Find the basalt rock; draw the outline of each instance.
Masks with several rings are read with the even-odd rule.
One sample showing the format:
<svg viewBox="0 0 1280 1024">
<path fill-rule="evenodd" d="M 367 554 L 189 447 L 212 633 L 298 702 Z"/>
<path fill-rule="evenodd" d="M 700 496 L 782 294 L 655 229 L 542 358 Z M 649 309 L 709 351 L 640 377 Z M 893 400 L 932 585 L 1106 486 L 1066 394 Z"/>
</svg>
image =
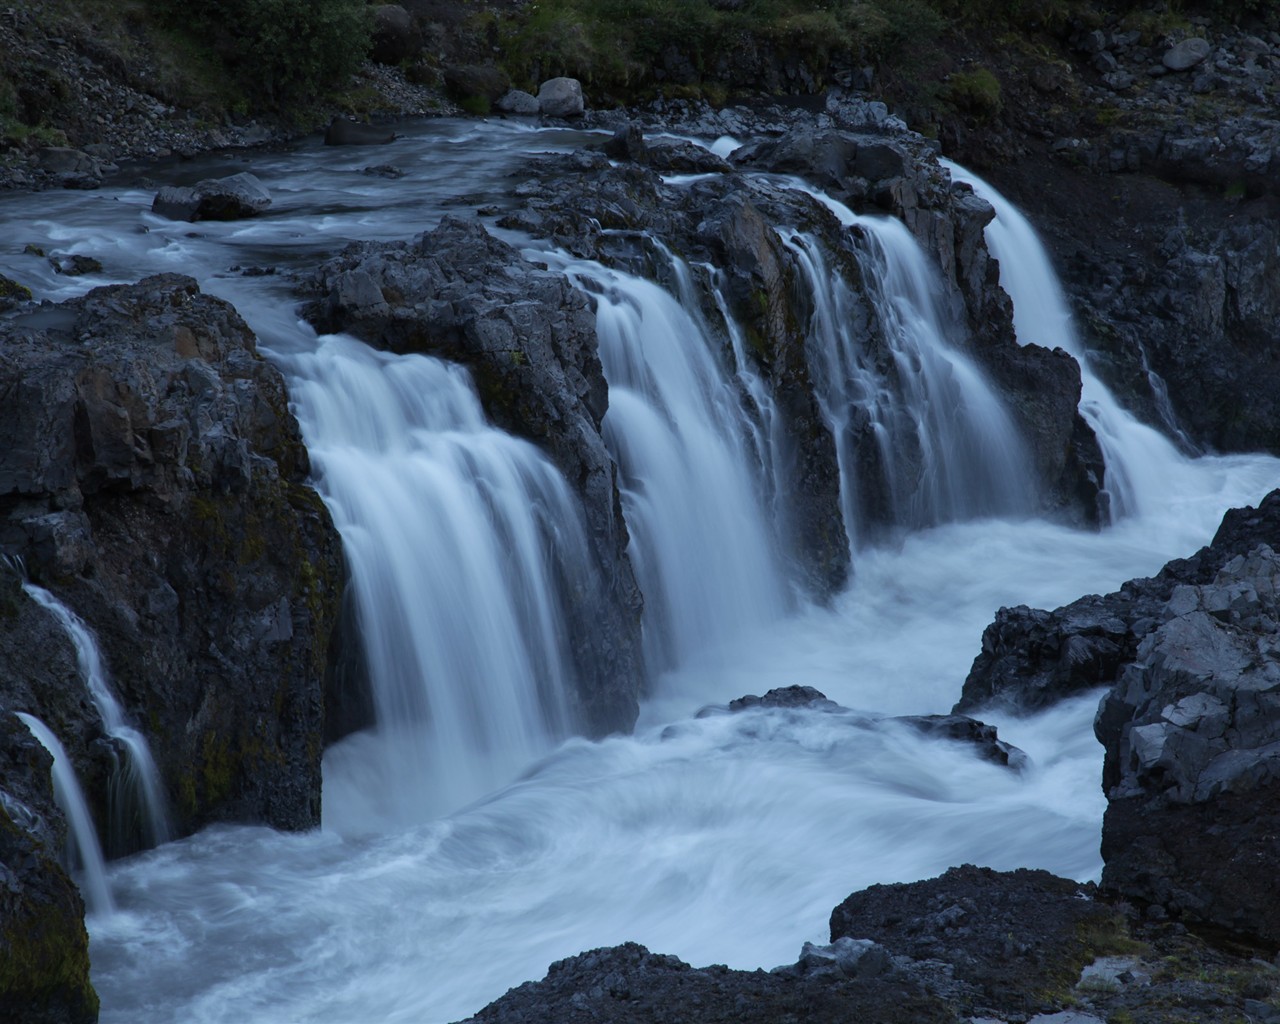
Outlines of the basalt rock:
<svg viewBox="0 0 1280 1024">
<path fill-rule="evenodd" d="M 0 707 L 0 1018 L 32 1024 L 90 1024 L 98 1020 L 98 999 L 90 981 L 88 945 L 82 897 L 61 863 L 66 842 L 66 822 L 54 799 L 51 778 L 52 758 L 10 709 Z"/>
<path fill-rule="evenodd" d="M 321 330 L 346 330 L 373 344 L 399 352 L 423 352 L 468 365 L 486 410 L 500 427 L 534 442 L 547 453 L 580 497 L 598 572 L 594 586 L 570 594 L 574 657 L 582 687 L 576 696 L 578 726 L 594 735 L 629 728 L 634 723 L 641 680 L 639 621 L 641 599 L 626 551 L 627 538 L 616 481 L 616 470 L 600 432 L 608 400 L 588 298 L 562 278 L 526 262 L 513 248 L 489 235 L 478 222 L 447 217 L 438 228 L 407 243 L 353 245 L 318 270 L 314 287 L 322 298 L 309 304 L 306 314 Z"/>
<path fill-rule="evenodd" d="M 1109 801 L 1103 828 L 1104 887 L 1188 921 L 1217 927 L 1254 941 L 1280 946 L 1280 915 L 1269 896 L 1280 862 L 1280 570 L 1280 490 L 1254 508 L 1229 512 L 1212 543 L 1190 558 L 1171 562 L 1154 578 L 1129 581 L 1117 594 L 1085 598 L 1053 613 L 1024 608 L 1003 609 L 985 633 L 958 711 L 995 701 L 1030 710 L 1092 686 L 1111 685 L 1098 710 L 1094 730 L 1106 750 L 1102 782 Z"/>
<path fill-rule="evenodd" d="M 271 205 L 270 194 L 255 175 L 244 172 L 223 178 L 202 180 L 192 187 L 167 186 L 160 189 L 152 204 L 152 211 L 172 220 L 192 221 L 209 220 L 228 221 L 256 216 Z"/>
<path fill-rule="evenodd" d="M 76 612 L 95 633 L 125 712 L 149 740 L 181 833 L 218 819 L 263 822 L 281 828 L 311 828 L 319 822 L 320 760 L 324 730 L 323 686 L 344 578 L 338 539 L 323 503 L 305 482 L 309 466 L 279 373 L 256 353 L 253 334 L 227 303 L 202 294 L 189 278 L 164 274 L 131 286 L 101 287 L 76 300 L 3 322 L 0 338 L 0 551 L 22 557 L 30 576 Z M 10 586 L 9 612 L 0 616 L 0 704 L 41 716 L 59 736 L 82 778 L 92 807 L 102 815 L 111 750 L 53 617 Z M 125 835 L 115 852 L 125 852 L 133 840 Z"/>
</svg>

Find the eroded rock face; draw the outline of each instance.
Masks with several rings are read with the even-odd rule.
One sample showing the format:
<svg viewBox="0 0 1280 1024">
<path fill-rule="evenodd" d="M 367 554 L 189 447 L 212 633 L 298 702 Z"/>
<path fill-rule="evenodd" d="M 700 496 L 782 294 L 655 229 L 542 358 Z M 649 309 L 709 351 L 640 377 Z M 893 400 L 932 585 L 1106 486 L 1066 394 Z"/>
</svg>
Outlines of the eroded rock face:
<svg viewBox="0 0 1280 1024">
<path fill-rule="evenodd" d="M 126 713 L 149 739 L 180 833 L 220 819 L 257 821 L 288 829 L 318 824 L 324 710 L 322 691 L 344 577 L 338 539 L 319 497 L 304 482 L 309 466 L 278 372 L 256 354 L 253 334 L 228 304 L 202 294 L 189 278 L 164 274 L 133 285 L 97 289 L 82 298 L 3 323 L 0 345 L 0 550 L 23 558 L 30 575 L 79 615 L 94 630 Z M 94 807 L 104 809 L 110 748 L 55 622 L 10 583 L 13 613 L 0 616 L 0 702 L 44 718 L 64 742 Z"/>
<path fill-rule="evenodd" d="M 1043 707 L 1066 695 L 1104 684 L 1113 687 L 1099 706 L 1094 729 L 1106 752 L 1102 784 L 1109 801 L 1103 828 L 1104 888 L 1161 907 L 1169 913 L 1271 944 L 1280 944 L 1280 914 L 1271 895 L 1280 865 L 1280 560 L 1280 490 L 1252 508 L 1231 511 L 1211 544 L 1190 558 L 1171 562 L 1154 578 L 1129 581 L 1117 594 L 1087 597 L 1053 613 L 1026 608 L 1002 609 L 986 633 L 957 710 L 969 710 L 995 700 L 1024 710 Z"/>
<path fill-rule="evenodd" d="M 81 895 L 59 861 L 66 841 L 66 821 L 54 801 L 50 772 L 53 759 L 10 709 L 0 709 L 0 1018 L 37 1024 L 90 1024 L 98 1019 L 98 999 L 89 979 L 88 938 L 83 921 L 84 905 Z"/>
<path fill-rule="evenodd" d="M 581 686 L 576 708 L 579 727 L 594 735 L 631 728 L 637 713 L 642 674 L 639 633 L 641 598 L 626 551 L 627 538 L 616 481 L 616 470 L 600 432 L 609 397 L 598 355 L 594 319 L 586 297 L 563 278 L 532 266 L 508 245 L 490 236 L 478 222 L 447 217 L 438 228 L 408 243 L 356 244 L 320 268 L 314 285 L 322 298 L 309 306 L 308 315 L 320 330 L 343 330 L 395 352 L 424 352 L 468 366 L 487 412 L 500 427 L 534 442 L 547 453 L 580 497 L 598 572 L 594 592 L 572 594 L 569 615 L 576 624 L 571 641 Z"/>
</svg>

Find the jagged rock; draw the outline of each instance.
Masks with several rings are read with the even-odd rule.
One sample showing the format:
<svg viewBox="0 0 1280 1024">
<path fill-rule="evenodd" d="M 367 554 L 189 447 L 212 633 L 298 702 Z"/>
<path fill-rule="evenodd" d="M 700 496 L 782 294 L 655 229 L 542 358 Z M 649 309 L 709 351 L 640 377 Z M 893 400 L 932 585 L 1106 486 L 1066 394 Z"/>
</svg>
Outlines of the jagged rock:
<svg viewBox="0 0 1280 1024">
<path fill-rule="evenodd" d="M 1030 763 L 1025 751 L 998 739 L 997 727 L 955 713 L 948 715 L 906 716 L 888 719 L 905 724 L 930 737 L 951 739 L 974 746 L 982 759 L 1020 771 Z"/>
<path fill-rule="evenodd" d="M 32 299 L 32 293 L 30 288 L 4 275 L 0 275 L 0 312 L 6 311 Z"/>
<path fill-rule="evenodd" d="M 90 981 L 88 945 L 82 896 L 60 862 L 66 841 L 66 821 L 55 803 L 50 775 L 52 758 L 9 708 L 0 708 L 0 1019 L 28 1024 L 91 1024 L 98 1020 L 98 999 Z"/>
<path fill-rule="evenodd" d="M 347 117 L 335 116 L 325 131 L 324 145 L 379 145 L 388 144 L 395 139 L 395 133 L 389 129 L 353 120 Z"/>
<path fill-rule="evenodd" d="M 164 274 L 133 285 L 94 289 L 83 298 L 0 323 L 0 503 L 0 552 L 22 556 L 31 574 L 87 622 L 96 635 L 125 711 L 147 736 L 167 790 L 177 829 L 184 834 L 212 820 L 249 820 L 284 828 L 311 828 L 319 822 L 320 760 L 324 722 L 322 690 L 344 577 L 337 536 L 318 496 L 305 483 L 309 465 L 278 371 L 257 355 L 253 334 L 228 304 L 202 294 L 189 278 Z M 102 745 L 102 726 L 48 613 L 26 601 L 0 620 L 0 704 L 37 714 L 58 734 L 81 776 L 92 807 L 105 808 L 109 753 Z"/>
<path fill-rule="evenodd" d="M 559 77 L 542 82 L 537 95 L 540 111 L 544 116 L 563 118 L 571 118 L 583 115 L 585 106 L 581 84 L 576 78 Z"/>
<path fill-rule="evenodd" d="M 1211 583 L 1225 564 L 1264 543 L 1280 547 L 1280 492 L 1272 492 L 1255 508 L 1229 511 L 1211 543 L 1189 558 L 1170 561 L 1155 578 L 1130 580 L 1117 592 L 1104 596 L 1090 595 L 1052 612 L 1025 607 L 1001 608 L 982 636 L 982 648 L 971 668 L 954 711 L 968 714 L 992 703 L 1023 711 L 1033 711 L 1079 692 L 1120 682 L 1124 671 L 1138 660 L 1139 646 L 1164 623 L 1176 589 L 1182 586 L 1198 587 Z"/>
<path fill-rule="evenodd" d="M 248 172 L 242 172 L 220 179 L 206 179 L 190 187 L 167 186 L 160 189 L 152 203 L 153 212 L 173 220 L 191 221 L 208 220 L 228 221 L 256 216 L 271 205 L 270 195 L 259 179 Z"/>
<path fill-rule="evenodd" d="M 540 112 L 540 106 L 537 98 L 526 91 L 511 89 L 494 102 L 494 108 L 500 112 L 518 116 L 537 116 Z"/>
<path fill-rule="evenodd" d="M 649 166 L 660 173 L 672 174 L 679 173 L 731 173 L 732 166 L 725 160 L 701 146 L 682 140 L 658 140 L 648 145 L 647 160 Z"/>
<path fill-rule="evenodd" d="M 1197 66 L 1207 60 L 1213 49 L 1207 40 L 1198 37 L 1194 37 L 1183 40 L 1166 51 L 1162 58 L 1162 64 L 1171 71 L 1185 71 Z"/>
<path fill-rule="evenodd" d="M 558 276 L 527 263 L 513 248 L 489 235 L 478 222 L 449 217 L 437 228 L 408 243 L 354 245 L 319 269 L 315 280 L 320 299 L 310 304 L 306 314 L 321 331 L 346 330 L 373 344 L 400 352 L 425 352 L 468 365 L 488 414 L 503 428 L 541 446 L 581 497 L 587 530 L 598 568 L 595 585 L 572 595 L 573 653 L 582 689 L 576 696 L 578 725 L 594 735 L 629 728 L 635 720 L 641 678 L 639 620 L 641 600 L 629 560 L 614 466 L 600 432 L 609 397 L 598 355 L 593 319 L 587 297 Z"/>
<path fill-rule="evenodd" d="M 828 699 L 823 693 L 812 687 L 794 685 L 768 691 L 764 696 L 748 695 L 732 700 L 729 705 L 730 711 L 735 712 L 757 707 L 766 708 L 789 708 L 834 709 L 839 706 Z"/>
<path fill-rule="evenodd" d="M 856 1020 L 876 1021 L 880 1024 L 954 1024 L 956 1018 L 943 1000 L 929 993 L 919 980 L 895 969 L 872 944 L 842 943 L 833 948 L 808 946 L 798 964 L 770 972 L 734 971 L 722 966 L 694 968 L 673 956 L 654 954 L 633 942 L 620 946 L 590 951 L 552 964 L 544 980 L 518 986 L 463 1024 L 575 1024 L 588 1021 L 608 1021 L 612 1024 L 675 1024 L 691 1020 L 691 1009 L 701 1024 L 775 1024 L 796 1019 L 819 1024 Z"/>
<path fill-rule="evenodd" d="M 606 142 L 603 148 L 604 153 L 614 159 L 631 161 L 643 164 L 648 162 L 649 153 L 640 124 L 629 122 L 619 128 L 611 139 Z"/>
</svg>

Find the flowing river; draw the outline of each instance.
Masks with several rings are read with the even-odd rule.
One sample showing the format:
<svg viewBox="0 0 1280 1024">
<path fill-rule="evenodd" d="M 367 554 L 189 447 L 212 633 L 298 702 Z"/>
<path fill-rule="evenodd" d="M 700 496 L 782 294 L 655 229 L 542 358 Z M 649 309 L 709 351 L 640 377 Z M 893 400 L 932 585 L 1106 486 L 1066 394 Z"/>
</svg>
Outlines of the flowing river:
<svg viewBox="0 0 1280 1024">
<path fill-rule="evenodd" d="M 695 963 L 767 968 L 794 960 L 804 940 L 826 942 L 830 908 L 867 884 L 927 878 L 959 863 L 1037 867 L 1084 880 L 1100 873 L 1101 749 L 1091 734 L 1096 695 L 1075 698 L 1033 718 L 986 717 L 1032 759 L 1022 775 L 977 759 L 970 749 L 879 721 L 887 715 L 945 713 L 958 697 L 983 629 L 1000 605 L 1058 606 L 1088 592 L 1105 592 L 1209 541 L 1225 508 L 1255 502 L 1280 482 L 1280 461 L 1263 456 L 1184 458 L 1086 379 L 1087 415 L 1105 437 L 1121 517 L 1103 532 L 1078 531 L 1019 514 L 1026 502 L 1004 461 L 979 460 L 991 487 L 975 494 L 943 479 L 925 505 L 904 500 L 905 537 L 859 550 L 850 587 L 824 608 L 804 603 L 770 548 L 769 456 L 724 394 L 726 371 L 698 347 L 697 318 L 673 295 L 616 271 L 549 253 L 548 262 L 597 293 L 602 357 L 612 390 L 606 437 L 619 463 L 638 577 L 646 590 L 650 663 L 663 667 L 634 734 L 593 742 L 566 736 L 557 695 L 567 673 L 546 551 L 574 572 L 584 540 L 562 483 L 538 450 L 487 425 L 462 370 L 422 357 L 379 356 L 343 337 L 319 338 L 298 319 L 287 273 L 243 275 L 239 268 L 305 269 L 355 239 L 401 239 L 434 226 L 444 214 L 505 205 L 510 177 L 532 153 L 575 149 L 590 136 L 505 123 L 443 120 L 401 126 L 406 136 L 384 150 L 325 148 L 314 138 L 283 152 L 234 156 L 151 170 L 162 184 L 251 169 L 275 197 L 266 216 L 237 223 L 178 224 L 151 214 L 152 187 L 8 197 L 1 269 L 49 300 L 159 272 L 185 272 L 238 308 L 287 377 L 321 490 L 345 538 L 362 607 L 377 612 L 381 633 L 369 643 L 381 725 L 330 750 L 325 762 L 324 828 L 304 835 L 225 825 L 106 865 L 113 909 L 87 919 L 103 1022 L 454 1021 L 582 949 L 632 940 Z M 904 356 L 984 394 L 927 311 L 927 276 L 913 268 L 909 296 L 892 261 L 878 275 L 886 310 L 908 353 L 921 344 L 911 323 L 929 326 L 928 353 Z M 1016 465 L 1017 450 L 995 405 L 970 425 L 927 424 L 941 472 L 978 446 Z M 781 710 L 717 713 L 732 698 L 794 683 L 815 686 L 849 711 Z M 100 259 L 102 274 L 69 278 L 21 251 L 26 244 Z M 431 588 L 443 576 L 463 579 L 491 634 Z M 1034 236 L 1016 234 L 991 241 L 1029 258 Z M 407 172 L 396 181 L 362 171 L 385 160 Z M 886 227 L 874 248 L 888 262 L 900 244 Z M 835 430 L 842 399 L 825 398 Z"/>
</svg>

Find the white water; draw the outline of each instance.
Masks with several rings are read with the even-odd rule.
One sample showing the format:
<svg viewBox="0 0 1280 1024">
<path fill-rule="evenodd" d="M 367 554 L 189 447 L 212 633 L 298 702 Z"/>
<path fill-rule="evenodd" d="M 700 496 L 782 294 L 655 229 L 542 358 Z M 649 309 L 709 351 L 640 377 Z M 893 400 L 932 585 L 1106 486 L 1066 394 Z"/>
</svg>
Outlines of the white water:
<svg viewBox="0 0 1280 1024">
<path fill-rule="evenodd" d="M 766 515 L 760 462 L 745 442 L 754 429 L 727 368 L 717 362 L 708 331 L 698 315 L 658 285 L 593 263 L 561 257 L 552 263 L 595 295 L 600 355 L 609 388 L 609 408 L 604 421 L 605 439 L 619 466 L 625 517 L 633 540 L 628 549 L 645 599 L 646 648 L 651 666 L 672 666 L 710 649 L 719 650 L 781 618 L 790 598 Z M 677 275 L 689 273 L 683 263 L 672 261 Z"/>
<path fill-rule="evenodd" d="M 899 220 L 856 216 L 832 200 L 822 197 L 847 226 L 857 226 L 865 237 L 860 265 L 868 284 L 867 294 L 891 361 L 889 367 L 864 343 L 872 325 L 859 320 L 856 297 L 841 277 L 832 273 L 816 238 L 795 231 L 783 234 L 806 280 L 814 306 L 808 343 L 822 370 L 815 375 L 824 414 L 838 446 L 844 516 L 852 547 L 858 547 L 864 535 L 912 529 L 976 516 L 1025 513 L 1033 506 L 1028 458 L 1003 404 L 974 364 L 954 347 L 951 336 L 955 330 L 939 308 L 940 281 L 919 245 Z"/>
<path fill-rule="evenodd" d="M 1189 462 L 1167 437 L 1139 421 L 1122 406 L 1094 372 L 1076 332 L 1063 290 L 1047 253 L 1028 220 L 992 186 L 963 167 L 943 160 L 955 180 L 969 183 L 978 196 L 990 202 L 997 216 L 984 230 L 988 246 L 1000 265 L 1000 281 L 1013 300 L 1015 330 L 1021 344 L 1034 342 L 1048 348 L 1062 348 L 1076 359 L 1081 368 L 1082 388 L 1080 410 L 1097 437 L 1106 465 L 1105 488 L 1109 495 L 1111 519 L 1148 513 L 1195 486 Z"/>
<path fill-rule="evenodd" d="M 508 780 L 568 731 L 565 691 L 573 681 L 562 590 L 584 585 L 591 572 L 581 516 L 564 480 L 539 450 L 488 425 L 466 370 L 423 356 L 392 356 L 340 335 L 318 339 L 315 350 L 288 356 L 284 363 L 294 379 L 292 393 L 318 487 L 332 511 L 350 563 L 379 724 L 375 734 L 356 736 L 330 751 L 325 761 L 325 823 L 348 830 L 422 821 L 473 800 Z"/>
<path fill-rule="evenodd" d="M 112 913 L 115 909 L 106 876 L 104 860 L 93 820 L 69 757 L 55 734 L 39 718 L 23 712 L 16 712 L 18 717 L 53 757 L 52 777 L 55 800 L 66 816 L 68 828 L 68 843 L 67 860 L 69 867 L 77 873 L 77 881 L 89 913 L 99 915 Z"/>
<path fill-rule="evenodd" d="M 145 737 L 131 725 L 113 691 L 95 637 L 82 620 L 50 592 L 25 580 L 22 589 L 37 603 L 55 616 L 72 642 L 76 654 L 78 670 L 99 714 L 106 734 L 120 744 L 126 752 L 122 762 L 116 765 L 109 786 L 109 849 L 130 852 L 136 848 L 136 836 L 146 848 L 169 841 L 172 835 L 163 783 Z"/>
<path fill-rule="evenodd" d="M 1055 607 L 1089 591 L 1104 592 L 1206 542 L 1226 507 L 1255 502 L 1280 480 L 1277 460 L 1240 457 L 1189 461 L 1178 481 L 1111 531 L 1086 534 L 1035 521 L 980 519 L 920 530 L 893 546 L 863 548 L 852 586 L 826 609 L 808 608 L 749 630 L 732 645 L 692 653 L 663 678 L 635 736 L 594 743 L 571 739 L 525 765 L 525 776 L 442 818 L 367 834 L 355 826 L 294 837 L 252 828 L 216 828 L 110 866 L 119 913 L 90 921 L 94 975 L 106 1022 L 450 1021 L 465 1016 L 519 982 L 542 976 L 550 961 L 598 945 L 633 939 L 696 962 L 766 967 L 793 960 L 804 940 L 825 941 L 829 910 L 852 890 L 871 883 L 929 876 L 959 862 L 1041 867 L 1083 879 L 1099 872 L 1100 751 L 1091 734 L 1094 701 L 1086 696 L 1025 721 L 989 716 L 1034 762 L 1023 778 L 976 760 L 964 748 L 845 716 L 786 711 L 692 718 L 697 707 L 778 685 L 808 683 L 858 711 L 895 714 L 945 711 L 956 698 L 983 629 L 1001 603 Z M 235 264 L 303 265 L 347 238 L 392 238 L 431 224 L 453 190 L 501 202 L 504 174 L 534 150 L 577 142 L 576 138 L 467 123 L 432 122 L 377 155 L 321 150 L 255 157 L 253 167 L 279 198 L 268 217 L 240 224 L 174 225 L 146 213 L 151 193 L 125 189 L 22 197 L 0 267 L 50 297 L 64 297 L 107 279 L 182 268 L 237 304 L 288 371 L 293 390 L 334 383 L 320 357 L 327 347 L 294 321 L 290 289 L 278 279 L 227 275 Z M 27 241 L 97 255 L 107 268 L 103 280 L 64 279 L 34 267 L 16 251 Z M 634 302 L 620 321 L 667 305 L 620 276 L 603 304 Z M 335 794 L 332 756 L 326 771 L 326 816 L 364 800 L 377 808 L 380 792 Z M 391 160 L 411 172 L 396 183 L 362 176 L 360 165 Z M 306 428 L 319 468 L 326 457 L 309 420 Z M 379 455 L 361 454 L 376 473 Z"/>
</svg>

